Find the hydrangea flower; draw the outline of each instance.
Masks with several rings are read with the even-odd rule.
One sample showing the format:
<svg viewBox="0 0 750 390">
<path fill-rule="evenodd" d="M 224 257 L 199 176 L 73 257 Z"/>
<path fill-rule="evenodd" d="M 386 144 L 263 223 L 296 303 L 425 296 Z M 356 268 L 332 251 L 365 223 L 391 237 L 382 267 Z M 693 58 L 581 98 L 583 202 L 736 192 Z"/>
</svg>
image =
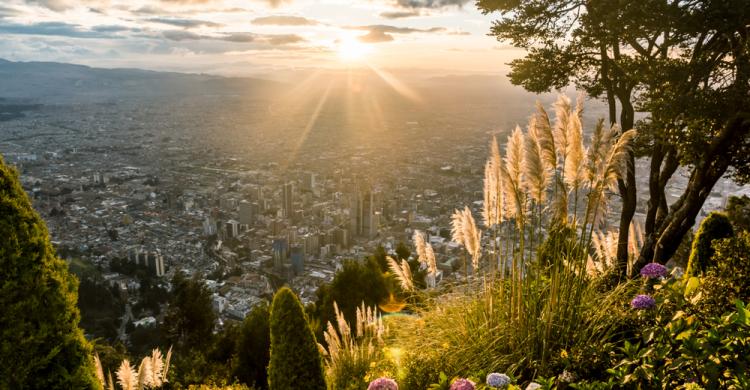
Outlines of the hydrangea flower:
<svg viewBox="0 0 750 390">
<path fill-rule="evenodd" d="M 640 294 L 635 297 L 631 302 L 631 306 L 636 309 L 649 309 L 655 306 L 655 299 L 648 295 Z"/>
<path fill-rule="evenodd" d="M 525 390 L 537 390 L 542 388 L 543 387 L 539 384 L 535 382 L 531 382 L 526 386 Z"/>
<path fill-rule="evenodd" d="M 368 387 L 368 390 L 398 390 L 398 386 L 396 382 L 392 379 L 383 377 L 371 381 Z"/>
<path fill-rule="evenodd" d="M 559 375 L 558 379 L 562 382 L 571 383 L 575 381 L 577 379 L 575 374 L 566 370 L 562 370 L 564 371 Z"/>
<path fill-rule="evenodd" d="M 664 277 L 668 276 L 669 272 L 665 266 L 658 263 L 649 263 L 642 268 L 640 272 L 641 276 L 652 279 Z"/>
<path fill-rule="evenodd" d="M 504 388 L 509 385 L 511 381 L 510 377 L 505 374 L 495 373 L 489 373 L 486 378 L 486 384 L 494 388 Z"/>
<path fill-rule="evenodd" d="M 451 385 L 450 390 L 475 390 L 475 383 L 469 380 L 464 378 L 462 378 L 455 380 Z"/>
</svg>

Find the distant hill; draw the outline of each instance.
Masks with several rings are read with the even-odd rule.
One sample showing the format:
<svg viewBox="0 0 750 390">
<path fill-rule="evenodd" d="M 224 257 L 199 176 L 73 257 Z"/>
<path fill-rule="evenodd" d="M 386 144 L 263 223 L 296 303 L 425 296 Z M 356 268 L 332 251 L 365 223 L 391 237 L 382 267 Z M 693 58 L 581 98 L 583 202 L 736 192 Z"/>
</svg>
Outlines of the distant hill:
<svg viewBox="0 0 750 390">
<path fill-rule="evenodd" d="M 110 69 L 96 68 L 80 65 L 51 62 L 14 62 L 0 59 L 0 97 L 31 99 L 46 103 L 74 100 L 97 100 L 114 98 L 171 96 L 180 95 L 226 95 L 241 94 L 248 97 L 259 96 L 268 96 L 284 88 L 284 83 L 253 78 L 230 78 L 210 75 L 152 71 L 137 69 Z"/>
</svg>

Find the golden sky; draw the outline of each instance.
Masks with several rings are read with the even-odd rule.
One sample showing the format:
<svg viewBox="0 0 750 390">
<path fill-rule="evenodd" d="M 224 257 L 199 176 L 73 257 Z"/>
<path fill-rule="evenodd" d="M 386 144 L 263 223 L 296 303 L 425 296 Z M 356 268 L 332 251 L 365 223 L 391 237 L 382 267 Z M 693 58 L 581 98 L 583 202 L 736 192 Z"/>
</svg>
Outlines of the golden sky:
<svg viewBox="0 0 750 390">
<path fill-rule="evenodd" d="M 238 75 L 266 74 L 277 71 L 329 68 L 365 67 L 445 73 L 505 72 L 507 61 L 523 53 L 486 35 L 496 15 L 482 15 L 469 0 L 244 0 L 163 0 L 159 1 L 121 0 L 4 0 L 0 6 L 0 58 L 16 61 L 59 61 L 106 67 L 133 67 L 151 69 Z"/>
</svg>

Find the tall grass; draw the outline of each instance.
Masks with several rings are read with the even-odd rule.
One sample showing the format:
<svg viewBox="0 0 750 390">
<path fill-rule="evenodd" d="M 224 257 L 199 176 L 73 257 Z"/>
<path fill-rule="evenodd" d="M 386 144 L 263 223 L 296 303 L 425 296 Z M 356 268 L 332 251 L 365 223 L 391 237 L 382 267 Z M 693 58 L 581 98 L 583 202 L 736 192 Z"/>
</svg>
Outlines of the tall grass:
<svg viewBox="0 0 750 390">
<path fill-rule="evenodd" d="M 383 339 L 384 328 L 382 320 L 374 308 L 365 307 L 364 302 L 356 311 L 356 321 L 353 329 L 347 322 L 334 301 L 336 325 L 329 322 L 324 333 L 324 338 L 327 344 L 327 349 L 319 344 L 324 359 L 328 389 L 362 389 L 367 387 L 366 376 L 372 365 L 379 358 Z"/>
<path fill-rule="evenodd" d="M 136 367 L 131 365 L 130 361 L 126 359 L 122 361 L 116 372 L 117 383 L 122 390 L 132 390 L 153 389 L 161 387 L 168 382 L 167 377 L 169 371 L 172 352 L 171 346 L 165 358 L 158 348 L 153 349 L 151 356 L 144 357 L 136 370 Z M 109 372 L 107 381 L 105 381 L 102 364 L 97 354 L 94 357 L 96 375 L 103 389 L 111 390 L 115 390 L 115 383 L 113 382 L 111 372 Z"/>
<path fill-rule="evenodd" d="M 581 117 L 583 107 L 581 98 L 573 109 L 568 98 L 561 96 L 554 105 L 555 121 L 553 126 L 545 109 L 540 104 L 530 119 L 526 133 L 518 125 L 507 139 L 504 158 L 500 158 L 500 148 L 495 139 L 491 142 L 490 155 L 485 165 L 483 223 L 490 231 L 492 251 L 482 260 L 481 234 L 475 225 L 469 209 L 458 210 L 452 215 L 453 240 L 464 246 L 473 261 L 474 276 L 481 269 L 497 264 L 496 270 L 469 288 L 457 289 L 429 301 L 426 309 L 419 312 L 419 319 L 398 328 L 398 340 L 411 349 L 417 349 L 422 353 L 436 354 L 452 374 L 506 370 L 526 375 L 540 372 L 549 376 L 560 363 L 559 352 L 574 348 L 586 348 L 609 339 L 616 326 L 607 310 L 629 285 L 620 286 L 604 293 L 591 282 L 598 273 L 589 272 L 593 237 L 600 237 L 605 224 L 609 198 L 624 167 L 624 160 L 636 131 L 621 132 L 617 126 L 605 129 L 601 120 L 594 130 L 590 144 L 586 146 Z M 543 244 L 550 253 L 560 253 L 546 263 L 541 263 L 535 254 Z M 548 227 L 561 227 L 572 234 L 547 238 Z"/>
</svg>

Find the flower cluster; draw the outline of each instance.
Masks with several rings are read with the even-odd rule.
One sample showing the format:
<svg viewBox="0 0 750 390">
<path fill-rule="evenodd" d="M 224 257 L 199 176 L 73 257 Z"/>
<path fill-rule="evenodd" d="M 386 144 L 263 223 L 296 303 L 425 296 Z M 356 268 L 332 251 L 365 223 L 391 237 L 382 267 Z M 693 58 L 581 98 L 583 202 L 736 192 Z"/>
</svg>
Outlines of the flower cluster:
<svg viewBox="0 0 750 390">
<path fill-rule="evenodd" d="M 542 388 L 543 387 L 539 384 L 535 382 L 531 382 L 526 386 L 525 390 L 537 390 Z"/>
<path fill-rule="evenodd" d="M 504 388 L 509 385 L 511 381 L 510 377 L 505 374 L 495 373 L 489 373 L 486 378 L 486 384 L 491 387 L 496 388 L 500 388 L 500 389 Z"/>
<path fill-rule="evenodd" d="M 368 390 L 398 390 L 398 385 L 393 379 L 382 377 L 371 381 L 368 387 Z"/>
<path fill-rule="evenodd" d="M 467 379 L 462 378 L 455 380 L 451 385 L 450 390 L 475 390 L 475 383 Z"/>
<path fill-rule="evenodd" d="M 669 273 L 668 269 L 663 265 L 656 263 L 649 263 L 642 268 L 640 272 L 641 276 L 651 279 L 666 277 Z"/>
<path fill-rule="evenodd" d="M 631 306 L 636 309 L 649 309 L 655 306 L 655 299 L 648 295 L 640 294 L 635 297 L 631 302 Z"/>
<path fill-rule="evenodd" d="M 562 382 L 568 383 L 572 383 L 576 381 L 577 379 L 576 375 L 570 371 L 564 370 L 563 371 L 559 376 L 558 379 Z"/>
</svg>

